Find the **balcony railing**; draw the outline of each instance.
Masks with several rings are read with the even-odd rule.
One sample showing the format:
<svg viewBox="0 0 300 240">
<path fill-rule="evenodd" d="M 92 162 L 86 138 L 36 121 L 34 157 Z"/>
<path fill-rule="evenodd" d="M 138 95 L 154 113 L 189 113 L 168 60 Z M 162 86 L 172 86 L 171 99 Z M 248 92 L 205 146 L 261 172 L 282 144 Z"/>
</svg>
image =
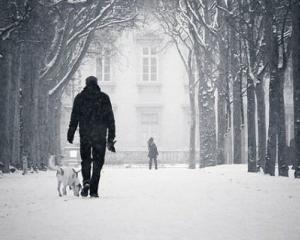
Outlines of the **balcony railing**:
<svg viewBox="0 0 300 240">
<path fill-rule="evenodd" d="M 105 160 L 106 164 L 114 165 L 137 164 L 147 164 L 149 160 L 147 154 L 148 156 L 148 151 L 119 151 L 116 153 L 112 153 L 107 150 Z M 159 164 L 188 164 L 189 155 L 189 151 L 159 151 L 158 160 Z M 64 154 L 63 165 L 78 165 L 81 161 L 79 149 L 78 147 L 66 147 L 64 150 Z M 196 155 L 196 159 L 198 159 L 199 154 L 197 151 Z"/>
</svg>

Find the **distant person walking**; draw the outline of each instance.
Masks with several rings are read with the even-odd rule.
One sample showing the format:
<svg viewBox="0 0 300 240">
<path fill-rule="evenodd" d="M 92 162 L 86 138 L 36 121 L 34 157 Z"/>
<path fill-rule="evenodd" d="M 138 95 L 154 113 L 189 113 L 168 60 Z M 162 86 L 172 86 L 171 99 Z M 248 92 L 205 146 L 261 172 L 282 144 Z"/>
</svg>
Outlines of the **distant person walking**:
<svg viewBox="0 0 300 240">
<path fill-rule="evenodd" d="M 154 139 L 151 137 L 148 141 L 148 149 L 149 165 L 149 169 L 153 168 L 152 167 L 152 161 L 154 161 L 155 167 L 155 169 L 158 169 L 157 164 L 157 156 L 159 155 L 158 152 L 156 144 L 154 143 Z"/>
<path fill-rule="evenodd" d="M 91 76 L 86 79 L 86 87 L 76 97 L 74 101 L 67 137 L 68 142 L 73 143 L 74 135 L 79 123 L 80 144 L 80 148 L 83 183 L 83 188 L 81 192 L 81 196 L 86 197 L 90 193 L 90 197 L 98 197 L 98 186 L 100 178 L 100 173 L 104 164 L 106 148 L 107 147 L 109 151 L 115 152 L 114 142 L 115 136 L 115 122 L 112 107 L 109 96 L 101 91 L 97 83 L 97 77 Z M 91 175 L 91 164 L 93 165 L 92 176 Z"/>
</svg>

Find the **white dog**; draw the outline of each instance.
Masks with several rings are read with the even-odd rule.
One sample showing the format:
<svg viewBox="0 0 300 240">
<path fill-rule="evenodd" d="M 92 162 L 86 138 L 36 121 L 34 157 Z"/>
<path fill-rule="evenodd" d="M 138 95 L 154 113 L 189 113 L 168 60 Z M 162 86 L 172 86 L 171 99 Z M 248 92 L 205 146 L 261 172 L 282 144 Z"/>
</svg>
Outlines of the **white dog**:
<svg viewBox="0 0 300 240">
<path fill-rule="evenodd" d="M 62 196 L 61 191 L 61 186 L 62 184 L 63 195 L 66 195 L 67 193 L 66 189 L 68 185 L 70 189 L 72 189 L 75 196 L 79 196 L 79 193 L 82 187 L 79 180 L 78 176 L 78 172 L 80 171 L 76 171 L 74 168 L 66 167 L 60 167 L 57 171 L 56 175 L 58 183 L 57 189 L 58 191 L 59 196 Z"/>
</svg>

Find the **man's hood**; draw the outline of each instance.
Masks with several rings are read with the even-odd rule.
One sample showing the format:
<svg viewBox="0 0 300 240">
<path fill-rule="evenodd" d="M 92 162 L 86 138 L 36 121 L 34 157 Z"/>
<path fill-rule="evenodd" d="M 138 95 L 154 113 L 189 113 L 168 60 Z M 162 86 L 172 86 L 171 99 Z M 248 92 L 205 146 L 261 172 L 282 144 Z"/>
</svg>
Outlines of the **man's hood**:
<svg viewBox="0 0 300 240">
<path fill-rule="evenodd" d="M 98 96 L 101 91 L 100 87 L 97 85 L 90 85 L 88 86 L 87 86 L 83 89 L 82 94 L 88 97 L 92 98 L 96 96 Z"/>
</svg>

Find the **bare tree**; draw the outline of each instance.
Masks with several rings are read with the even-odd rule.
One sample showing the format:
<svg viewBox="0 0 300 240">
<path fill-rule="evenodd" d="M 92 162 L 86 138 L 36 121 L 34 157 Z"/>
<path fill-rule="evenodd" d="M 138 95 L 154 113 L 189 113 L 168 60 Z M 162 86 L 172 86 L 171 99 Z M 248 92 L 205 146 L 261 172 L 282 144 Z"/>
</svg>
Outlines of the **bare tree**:
<svg viewBox="0 0 300 240">
<path fill-rule="evenodd" d="M 132 0 L 124 1 L 117 0 L 105 1 L 48 1 L 28 0 L 25 5 L 30 11 L 30 16 L 18 24 L 5 40 L 1 40 L 1 45 L 6 52 L 2 52 L 1 66 L 6 67 L 4 79 L 11 78 L 9 73 L 13 73 L 16 77 L 16 83 L 9 85 L 12 81 L 5 82 L 5 91 L 7 100 L 12 98 L 9 96 L 19 96 L 19 89 L 22 89 L 22 98 L 4 102 L 8 105 L 13 105 L 16 110 L 11 118 L 8 112 L 4 114 L 7 119 L 2 129 L 6 131 L 8 124 L 13 121 L 13 129 L 19 129 L 22 123 L 22 131 L 14 133 L 21 139 L 21 143 L 17 144 L 18 140 L 13 140 L 13 144 L 8 143 L 9 137 L 7 136 L 1 145 L 0 155 L 8 164 L 11 160 L 12 153 L 7 152 L 12 144 L 15 152 L 23 151 L 19 155 L 28 155 L 29 163 L 36 166 L 47 165 L 48 153 L 55 154 L 60 154 L 59 137 L 60 97 L 64 88 L 78 68 L 89 46 L 95 32 L 114 26 L 126 27 L 133 24 L 135 17 L 136 1 Z M 18 112 L 22 108 L 22 114 L 20 119 Z M 7 7 L 10 2 L 2 4 Z"/>
<path fill-rule="evenodd" d="M 285 123 L 284 100 L 283 90 L 284 88 L 284 73 L 286 69 L 290 50 L 290 13 L 291 1 L 278 1 L 275 0 L 271 1 L 264 1 L 266 12 L 265 16 L 266 28 L 267 57 L 270 78 L 269 95 L 269 122 L 268 139 L 266 163 L 264 171 L 268 174 L 274 176 L 275 172 L 276 154 L 278 159 L 278 165 L 279 175 L 284 176 L 288 176 L 288 167 L 286 159 L 286 136 Z"/>
<path fill-rule="evenodd" d="M 300 40 L 300 14 L 299 16 L 300 8 L 300 1 L 293 1 L 292 14 L 293 18 L 293 25 L 292 46 L 293 52 L 292 56 L 293 64 L 293 73 L 294 95 L 294 126 L 295 144 L 295 148 L 296 152 L 295 157 L 295 178 L 300 178 L 300 48 L 299 44 Z"/>
<path fill-rule="evenodd" d="M 194 60 L 195 58 L 193 48 L 194 43 L 192 38 L 189 33 L 189 22 L 180 14 L 178 2 L 159 1 L 155 13 L 154 13 L 164 31 L 165 34 L 168 35 L 175 46 L 186 71 L 188 78 L 189 95 L 190 109 L 190 123 L 189 146 L 189 168 L 194 169 L 196 165 L 195 157 L 196 155 L 196 112 L 195 89 L 198 81 L 195 79 L 196 65 Z"/>
<path fill-rule="evenodd" d="M 189 30 L 194 42 L 194 53 L 195 53 L 199 77 L 198 97 L 199 119 L 200 151 L 200 167 L 203 167 L 216 164 L 216 143 L 215 98 L 214 96 L 216 88 L 215 84 L 217 63 L 213 55 L 214 47 L 211 43 L 216 42 L 217 13 L 218 13 L 217 9 L 210 0 L 205 1 L 185 0 L 183 1 L 179 1 L 179 8 L 181 13 L 186 19 L 189 22 L 190 26 Z"/>
</svg>

